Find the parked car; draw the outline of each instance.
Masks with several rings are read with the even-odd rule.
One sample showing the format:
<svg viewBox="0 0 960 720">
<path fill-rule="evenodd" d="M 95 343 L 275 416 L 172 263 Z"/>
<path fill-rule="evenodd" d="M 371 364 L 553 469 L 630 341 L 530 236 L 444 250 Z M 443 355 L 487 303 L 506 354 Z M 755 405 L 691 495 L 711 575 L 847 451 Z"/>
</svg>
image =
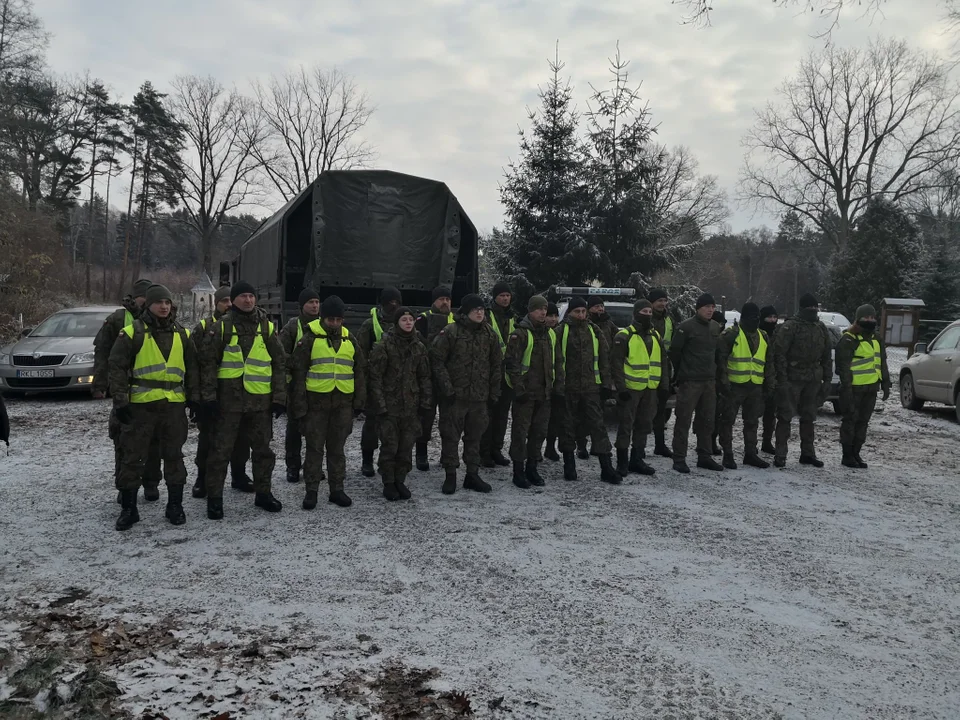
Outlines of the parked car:
<svg viewBox="0 0 960 720">
<path fill-rule="evenodd" d="M 67 309 L 56 312 L 35 328 L 23 330 L 21 339 L 0 349 L 0 391 L 7 395 L 16 394 L 73 391 L 92 392 L 94 359 L 94 339 L 106 319 L 118 307 L 112 306 L 93 306 Z"/>
<path fill-rule="evenodd" d="M 820 321 L 827 325 L 832 325 L 840 327 L 841 333 L 852 325 L 849 319 L 840 313 L 828 311 L 821 311 L 817 313 Z"/>
<path fill-rule="evenodd" d="M 935 402 L 954 407 L 959 422 L 960 420 L 960 319 L 950 324 L 930 343 L 917 343 L 914 354 L 903 364 L 899 378 L 901 404 L 909 410 L 920 410 L 926 402 Z"/>
</svg>

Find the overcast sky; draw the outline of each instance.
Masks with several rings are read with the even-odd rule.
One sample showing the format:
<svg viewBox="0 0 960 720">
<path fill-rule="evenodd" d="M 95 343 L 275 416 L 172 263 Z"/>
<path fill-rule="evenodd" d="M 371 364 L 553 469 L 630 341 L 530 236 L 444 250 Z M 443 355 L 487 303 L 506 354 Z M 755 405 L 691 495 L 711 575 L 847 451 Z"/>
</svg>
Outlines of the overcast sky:
<svg viewBox="0 0 960 720">
<path fill-rule="evenodd" d="M 659 142 L 690 146 L 705 172 L 715 174 L 732 195 L 742 158 L 740 139 L 752 124 L 753 113 L 794 70 L 802 54 L 824 42 L 811 37 L 824 27 L 816 17 L 774 7 L 770 0 L 716 0 L 712 27 L 701 29 L 681 25 L 682 11 L 667 0 L 278 0 L 169 0 L 151 3 L 126 0 L 35 0 L 36 10 L 53 34 L 48 56 L 54 71 L 71 73 L 89 70 L 128 100 L 147 78 L 162 90 L 177 73 L 208 74 L 245 89 L 250 79 L 308 64 L 337 65 L 354 76 L 378 108 L 364 135 L 379 149 L 379 167 L 446 181 L 481 231 L 501 222 L 498 186 L 507 162 L 517 154 L 517 126 L 527 126 L 525 106 L 537 104 L 537 86 L 548 79 L 547 61 L 558 42 L 582 110 L 590 93 L 589 83 L 600 86 L 608 81 L 607 64 L 617 41 L 659 125 Z M 875 34 L 902 37 L 918 48 L 948 50 L 939 0 L 889 0 L 884 15 L 869 20 L 846 15 L 833 39 L 843 45 L 864 45 Z M 777 223 L 775 216 L 756 216 L 733 205 L 732 229 Z"/>
</svg>

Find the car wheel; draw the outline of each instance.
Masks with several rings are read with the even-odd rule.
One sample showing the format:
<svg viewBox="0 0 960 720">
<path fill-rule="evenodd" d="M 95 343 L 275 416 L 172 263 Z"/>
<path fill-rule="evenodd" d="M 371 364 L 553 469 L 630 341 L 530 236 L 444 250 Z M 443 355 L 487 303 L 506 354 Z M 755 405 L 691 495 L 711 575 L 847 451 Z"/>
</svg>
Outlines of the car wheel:
<svg viewBox="0 0 960 720">
<path fill-rule="evenodd" d="M 915 411 L 919 410 L 924 406 L 924 401 L 916 397 L 914 381 L 911 372 L 905 372 L 901 375 L 899 383 L 901 404 L 904 408 Z"/>
</svg>

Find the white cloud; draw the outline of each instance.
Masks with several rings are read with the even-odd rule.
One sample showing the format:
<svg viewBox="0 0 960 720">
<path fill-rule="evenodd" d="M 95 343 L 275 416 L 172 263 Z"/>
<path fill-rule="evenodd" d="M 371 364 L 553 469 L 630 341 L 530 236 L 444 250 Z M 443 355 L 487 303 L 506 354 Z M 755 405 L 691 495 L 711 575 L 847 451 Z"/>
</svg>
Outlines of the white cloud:
<svg viewBox="0 0 960 720">
<path fill-rule="evenodd" d="M 713 26 L 704 30 L 680 25 L 681 11 L 668 0 L 502 0 L 469 3 L 451 0 L 203 0 L 133 3 L 128 0 L 35 0 L 37 11 L 54 35 L 48 57 L 59 72 L 89 71 L 129 98 L 147 78 L 161 89 L 177 73 L 212 74 L 225 82 L 246 86 L 249 80 L 305 64 L 338 65 L 352 74 L 378 109 L 365 134 L 380 150 L 380 166 L 446 181 L 479 227 L 488 228 L 501 220 L 498 189 L 504 167 L 517 151 L 517 125 L 526 125 L 526 106 L 536 106 L 537 85 L 547 81 L 546 59 L 553 57 L 556 40 L 576 88 L 579 108 L 584 111 L 591 83 L 601 88 L 609 77 L 606 64 L 619 38 L 622 55 L 631 60 L 631 77 L 642 83 L 663 143 L 688 145 L 700 160 L 703 171 L 718 175 L 723 185 L 732 191 L 742 158 L 740 139 L 751 125 L 754 109 L 764 103 L 805 52 L 823 43 L 812 36 L 821 26 L 815 16 L 778 9 L 766 0 L 727 0 L 717 4 Z M 946 51 L 952 39 L 944 34 L 938 4 L 892 0 L 881 19 L 846 18 L 834 37 L 841 44 L 864 44 L 877 33 L 904 37 L 919 48 Z M 740 229 L 752 222 L 748 213 L 736 212 L 732 224 Z"/>
</svg>

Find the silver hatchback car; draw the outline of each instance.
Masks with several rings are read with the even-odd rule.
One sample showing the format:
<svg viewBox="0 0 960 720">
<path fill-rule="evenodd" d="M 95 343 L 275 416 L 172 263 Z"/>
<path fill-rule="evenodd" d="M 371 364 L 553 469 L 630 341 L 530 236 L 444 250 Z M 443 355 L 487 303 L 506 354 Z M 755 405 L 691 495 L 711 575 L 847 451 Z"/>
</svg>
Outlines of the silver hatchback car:
<svg viewBox="0 0 960 720">
<path fill-rule="evenodd" d="M 912 410 L 919 410 L 928 401 L 953 406 L 960 422 L 960 319 L 946 327 L 929 345 L 922 343 L 916 344 L 915 353 L 903 364 L 900 374 L 900 395 L 902 406 Z"/>
<path fill-rule="evenodd" d="M 0 390 L 4 395 L 72 391 L 91 392 L 93 387 L 94 350 L 93 341 L 105 320 L 118 306 L 92 306 L 67 309 L 54 313 L 35 328 L 24 331 L 21 339 L 0 349 Z"/>
</svg>

